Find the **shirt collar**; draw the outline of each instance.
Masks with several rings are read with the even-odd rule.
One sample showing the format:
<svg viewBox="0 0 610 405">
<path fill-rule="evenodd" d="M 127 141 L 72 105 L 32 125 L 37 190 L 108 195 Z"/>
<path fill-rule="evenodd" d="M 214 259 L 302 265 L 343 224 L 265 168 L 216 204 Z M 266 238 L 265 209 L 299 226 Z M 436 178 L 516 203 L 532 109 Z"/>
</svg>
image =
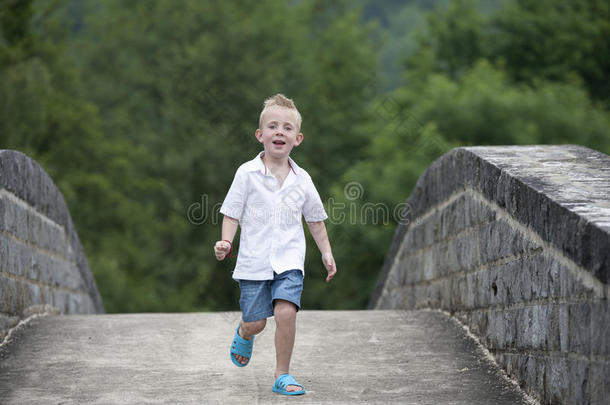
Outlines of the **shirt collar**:
<svg viewBox="0 0 610 405">
<path fill-rule="evenodd" d="M 260 171 L 263 175 L 267 175 L 268 171 L 261 158 L 265 151 L 260 151 L 255 158 L 248 162 L 247 169 L 249 171 Z M 291 168 L 291 170 L 295 175 L 297 174 L 298 166 L 289 156 L 288 158 L 288 162 Z"/>
</svg>

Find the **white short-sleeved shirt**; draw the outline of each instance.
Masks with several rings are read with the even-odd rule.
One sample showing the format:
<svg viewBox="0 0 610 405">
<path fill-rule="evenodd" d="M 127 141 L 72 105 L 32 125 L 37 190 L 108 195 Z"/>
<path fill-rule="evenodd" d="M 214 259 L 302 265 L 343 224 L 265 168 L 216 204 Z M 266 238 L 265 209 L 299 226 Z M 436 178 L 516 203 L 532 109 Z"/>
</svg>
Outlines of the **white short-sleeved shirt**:
<svg viewBox="0 0 610 405">
<path fill-rule="evenodd" d="M 280 189 L 278 180 L 267 170 L 261 158 L 264 152 L 260 152 L 254 159 L 241 165 L 236 172 L 233 182 L 221 207 L 220 212 L 225 215 L 239 220 L 241 229 L 239 250 L 236 264 L 233 274 L 233 279 L 262 280 L 273 280 L 273 272 L 280 274 L 286 270 L 299 269 L 304 273 L 304 264 L 306 245 L 302 222 L 302 216 L 308 222 L 324 221 L 327 216 L 319 195 L 308 173 L 288 157 L 291 169 Z"/>
</svg>

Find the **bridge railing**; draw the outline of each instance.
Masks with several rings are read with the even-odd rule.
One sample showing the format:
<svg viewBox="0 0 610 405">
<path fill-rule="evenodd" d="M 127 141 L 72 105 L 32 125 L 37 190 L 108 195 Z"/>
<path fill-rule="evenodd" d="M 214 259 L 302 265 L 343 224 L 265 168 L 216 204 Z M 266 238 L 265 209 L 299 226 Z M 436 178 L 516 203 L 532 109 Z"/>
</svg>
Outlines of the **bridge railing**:
<svg viewBox="0 0 610 405">
<path fill-rule="evenodd" d="M 498 364 L 530 394 L 549 404 L 610 403 L 610 307 L 608 302 L 610 270 L 610 158 L 606 155 L 583 147 L 567 145 L 563 146 L 521 146 L 456 148 L 438 159 L 422 175 L 408 200 L 413 216 L 397 229 L 369 307 L 414 309 L 435 308 L 448 311 L 461 321 L 488 349 Z"/>
<path fill-rule="evenodd" d="M 49 312 L 67 314 L 104 312 L 101 298 L 89 268 L 79 239 L 62 195 L 50 178 L 36 162 L 20 152 L 0 149 L 0 343 L 4 340 L 9 330 L 17 325 L 22 320 L 39 312 Z"/>
</svg>

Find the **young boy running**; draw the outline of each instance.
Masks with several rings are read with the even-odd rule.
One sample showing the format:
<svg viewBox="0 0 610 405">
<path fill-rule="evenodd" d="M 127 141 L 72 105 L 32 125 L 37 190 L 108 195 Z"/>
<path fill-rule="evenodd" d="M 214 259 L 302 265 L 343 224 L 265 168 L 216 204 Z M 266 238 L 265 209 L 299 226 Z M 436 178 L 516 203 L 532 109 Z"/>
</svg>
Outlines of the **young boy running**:
<svg viewBox="0 0 610 405">
<path fill-rule="evenodd" d="M 230 350 L 230 357 L 235 366 L 244 367 L 250 362 L 255 335 L 264 329 L 267 317 L 274 316 L 276 324 L 275 340 L 276 356 L 275 382 L 271 390 L 286 395 L 296 395 L 305 394 L 305 389 L 288 372 L 295 338 L 296 324 L 296 314 L 299 309 L 304 275 L 305 239 L 302 224 L 303 216 L 322 255 L 322 261 L 327 271 L 326 283 L 330 281 L 337 272 L 324 222 L 327 216 L 318 193 L 310 176 L 289 157 L 291 150 L 302 142 L 301 117 L 292 100 L 278 94 L 265 101 L 255 136 L 265 149 L 253 159 L 241 165 L 238 169 L 220 211 L 224 215 L 222 227 L 222 240 L 217 242 L 214 247 L 216 258 L 221 260 L 230 255 L 237 226 L 241 226 L 240 245 L 233 277 L 239 284 L 242 319 L 237 328 Z"/>
</svg>

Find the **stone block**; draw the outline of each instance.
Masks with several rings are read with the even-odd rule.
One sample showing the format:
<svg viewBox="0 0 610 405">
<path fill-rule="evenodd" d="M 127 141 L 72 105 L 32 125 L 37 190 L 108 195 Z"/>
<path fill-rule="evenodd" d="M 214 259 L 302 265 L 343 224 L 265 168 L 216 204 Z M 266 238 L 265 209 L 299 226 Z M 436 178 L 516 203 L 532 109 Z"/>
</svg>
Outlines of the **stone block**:
<svg viewBox="0 0 610 405">
<path fill-rule="evenodd" d="M 446 276 L 449 272 L 447 264 L 447 242 L 443 241 L 436 244 L 431 247 L 432 252 L 433 266 L 436 277 L 434 278 L 442 277 Z"/>
<path fill-rule="evenodd" d="M 509 377 L 516 379 L 519 383 L 522 388 L 526 385 L 522 378 L 522 373 L 526 368 L 527 356 L 520 353 L 505 352 L 503 353 L 504 361 L 504 365 L 503 367 Z"/>
<path fill-rule="evenodd" d="M 561 398 L 564 402 L 567 398 L 567 403 L 577 404 L 578 403 L 587 403 L 590 397 L 591 397 L 589 388 L 590 378 L 590 362 L 586 360 L 574 360 L 570 359 L 565 361 L 568 363 L 568 370 L 567 381 L 561 383 L 563 384 L 567 383 L 568 387 L 565 391 L 565 396 Z"/>
<path fill-rule="evenodd" d="M 30 230 L 29 240 L 39 248 L 46 250 L 67 260 L 71 260 L 69 253 L 70 248 L 69 247 L 70 242 L 63 228 L 58 225 L 47 220 L 43 220 L 40 215 L 30 210 L 28 213 L 28 217 L 31 222 L 36 227 L 35 231 Z"/>
<path fill-rule="evenodd" d="M 405 274 L 405 283 L 409 285 L 417 283 L 421 281 L 423 277 L 422 251 L 417 251 L 405 256 L 400 268 Z"/>
<path fill-rule="evenodd" d="M 419 244 L 417 238 L 417 232 L 415 228 L 418 226 L 414 224 L 409 227 L 404 236 L 402 244 L 403 250 L 402 248 L 403 254 L 412 250 L 417 249 Z M 421 244 L 423 245 L 423 241 Z"/>
<path fill-rule="evenodd" d="M 610 233 L 606 228 L 606 230 L 594 227 L 590 223 L 590 238 L 586 239 L 587 238 L 580 239 L 583 241 L 582 252 L 578 252 L 583 255 L 583 262 L 586 268 L 590 270 L 594 276 L 607 285 L 610 284 L 610 249 L 608 248 L 610 245 Z M 587 241 L 590 246 L 585 246 Z"/>
<path fill-rule="evenodd" d="M 610 375 L 610 363 L 606 362 L 592 362 L 590 366 L 590 405 L 606 405 L 610 403 L 610 384 L 607 382 Z"/>
<path fill-rule="evenodd" d="M 524 335 L 522 340 L 523 344 L 522 348 L 524 349 L 543 350 L 541 351 L 548 350 L 555 342 L 552 336 L 554 327 L 557 323 L 552 317 L 557 314 L 552 309 L 552 305 L 534 305 L 524 312 L 527 322 L 527 324 L 523 331 Z"/>
<path fill-rule="evenodd" d="M 472 215 L 471 220 L 471 226 L 484 224 L 495 221 L 497 217 L 496 216 L 496 212 L 489 204 L 482 202 L 471 200 L 474 202 L 473 206 L 476 210 L 474 215 Z"/>
<path fill-rule="evenodd" d="M 518 290 L 518 284 L 516 284 L 519 279 L 521 269 L 516 266 L 514 262 L 511 262 L 496 266 L 491 267 L 489 272 L 491 283 L 490 287 L 493 294 L 492 301 L 492 305 L 502 305 L 507 306 L 513 304 L 515 301 L 515 294 Z"/>
<path fill-rule="evenodd" d="M 493 291 L 489 277 L 490 273 L 487 269 L 477 272 L 477 281 L 475 303 L 476 308 L 487 307 L 491 304 L 491 296 L 493 295 Z"/>
<path fill-rule="evenodd" d="M 6 230 L 6 219 L 5 221 L 6 213 L 6 207 L 5 207 L 7 203 L 5 200 L 5 198 L 2 194 L 3 189 L 4 188 L 0 187 L 0 233 Z"/>
<path fill-rule="evenodd" d="M 70 294 L 63 290 L 55 289 L 51 289 L 50 291 L 52 298 L 52 306 L 57 307 L 61 314 L 69 314 L 71 305 L 70 304 Z"/>
<path fill-rule="evenodd" d="M 529 354 L 524 354 L 525 360 L 522 364 L 521 372 L 519 373 L 524 381 L 528 392 L 535 393 L 543 399 L 545 398 L 544 391 L 545 393 L 545 381 L 547 369 L 546 361 L 544 357 L 539 357 Z"/>
<path fill-rule="evenodd" d="M 429 281 L 437 278 L 436 271 L 434 264 L 434 258 L 432 249 L 425 249 L 422 253 L 423 278 L 424 281 Z"/>
<path fill-rule="evenodd" d="M 28 236 L 27 231 L 27 211 L 21 206 L 8 198 L 5 198 L 5 227 L 4 231 L 8 232 L 11 235 L 23 241 L 27 241 Z"/>
<path fill-rule="evenodd" d="M 480 181 L 477 187 L 481 192 L 483 194 L 487 196 L 491 201 L 498 202 L 496 185 L 497 186 L 499 179 L 501 175 L 501 168 L 489 164 L 484 161 L 480 169 L 480 175 L 479 177 Z"/>
<path fill-rule="evenodd" d="M 26 240 L 30 243 L 36 246 L 43 248 L 47 248 L 49 238 L 51 237 L 47 234 L 46 229 L 43 233 L 43 225 L 41 217 L 35 213 L 32 209 L 24 209 L 26 218 L 26 226 L 25 230 L 26 234 Z"/>
<path fill-rule="evenodd" d="M 19 323 L 19 317 L 15 316 L 9 316 L 4 314 L 0 314 L 0 342 L 2 342 L 6 336 L 9 330 L 14 327 Z"/>
<path fill-rule="evenodd" d="M 468 313 L 468 323 L 469 327 L 473 334 L 481 338 L 487 334 L 488 324 L 488 318 L 486 310 L 475 310 Z"/>
<path fill-rule="evenodd" d="M 502 295 L 503 288 L 501 282 L 499 282 L 500 278 L 500 271 L 498 267 L 490 267 L 486 272 L 488 281 L 487 289 L 489 290 L 489 305 L 495 305 L 502 304 L 505 302 Z"/>
<path fill-rule="evenodd" d="M 440 307 L 446 310 L 451 310 L 451 287 L 452 283 L 451 279 L 444 278 L 440 282 Z"/>
<path fill-rule="evenodd" d="M 447 241 L 446 248 L 446 265 L 447 273 L 454 273 L 460 271 L 460 267 L 458 261 L 458 254 L 459 250 L 458 243 L 455 238 Z"/>
<path fill-rule="evenodd" d="M 457 300 L 455 304 L 454 308 L 458 310 L 462 310 L 466 309 L 466 303 L 468 295 L 468 291 L 467 286 L 466 277 L 464 274 L 456 275 L 454 286 L 457 290 L 456 296 Z"/>
<path fill-rule="evenodd" d="M 551 356 L 546 358 L 545 383 L 544 388 L 546 389 L 544 393 L 547 403 L 563 403 L 570 395 L 570 374 L 568 368 L 568 360 L 558 356 Z"/>
<path fill-rule="evenodd" d="M 24 305 L 22 311 L 30 306 L 40 304 L 45 304 L 41 299 L 40 286 L 32 283 L 27 283 L 29 284 L 25 284 L 26 289 L 24 299 Z"/>
<path fill-rule="evenodd" d="M 42 269 L 47 269 L 44 267 L 44 263 L 40 263 L 38 258 L 39 254 L 28 247 L 24 247 L 22 251 L 23 275 L 27 279 L 35 281 L 40 281 L 41 277 Z"/>
<path fill-rule="evenodd" d="M 86 290 L 86 285 L 77 267 L 72 263 L 67 262 L 51 257 L 47 257 L 47 262 L 52 270 L 53 271 L 47 273 L 49 284 L 53 286 L 59 286 L 68 288 L 68 289 L 84 291 Z"/>
<path fill-rule="evenodd" d="M 428 284 L 426 289 L 427 301 L 427 306 L 430 308 L 439 308 L 441 301 L 441 284 L 438 282 L 433 282 Z"/>
<path fill-rule="evenodd" d="M 427 308 L 428 299 L 427 292 L 427 286 L 424 284 L 419 284 L 414 286 L 413 285 L 413 290 L 415 297 L 415 308 L 418 309 Z"/>
<path fill-rule="evenodd" d="M 469 194 L 465 194 L 463 198 L 463 202 L 462 204 L 463 208 L 464 224 L 464 228 L 467 229 L 477 225 L 482 222 L 480 218 L 482 209 L 482 205 L 478 202 L 473 199 Z"/>
<path fill-rule="evenodd" d="M 431 215 L 424 225 L 423 229 L 424 235 L 424 243 L 423 247 L 427 247 L 432 245 L 437 242 L 441 240 L 440 233 L 440 213 L 435 213 Z"/>
<path fill-rule="evenodd" d="M 596 298 L 593 290 L 587 287 L 568 269 L 564 265 L 560 264 L 559 266 L 560 276 L 560 293 L 562 297 L 575 299 L 574 298 L 592 299 Z"/>
<path fill-rule="evenodd" d="M 7 272 L 14 275 L 21 276 L 25 276 L 25 272 L 26 248 L 21 242 L 16 241 L 12 239 L 8 239 L 9 253 L 8 255 Z"/>
<path fill-rule="evenodd" d="M 406 309 L 407 294 L 409 294 L 408 288 L 404 287 L 399 287 L 389 291 L 389 301 L 392 309 Z"/>
<path fill-rule="evenodd" d="M 547 304 L 548 312 L 548 319 L 546 334 L 546 344 L 547 350 L 554 351 L 561 351 L 560 330 L 561 325 L 560 312 L 560 304 L 552 303 Z"/>
<path fill-rule="evenodd" d="M 511 269 L 511 274 L 514 274 L 514 280 L 511 287 L 512 296 L 509 298 L 514 302 L 530 302 L 533 297 L 533 292 L 537 287 L 533 284 L 536 282 L 534 274 L 535 274 L 535 265 L 532 263 L 537 259 L 530 257 L 523 257 L 507 264 L 507 268 Z"/>
<path fill-rule="evenodd" d="M 489 263 L 510 255 L 510 248 L 507 247 L 506 240 L 514 231 L 508 227 L 506 223 L 500 221 L 496 221 L 485 225 L 480 229 L 478 238 L 481 263 Z"/>
<path fill-rule="evenodd" d="M 578 302 L 576 303 L 570 303 L 568 307 L 569 325 L 569 336 L 568 347 L 570 352 L 581 354 L 589 357 L 591 350 L 591 304 L 588 302 Z"/>
<path fill-rule="evenodd" d="M 531 280 L 528 267 L 527 258 L 520 258 L 497 266 L 498 281 L 498 292 L 497 297 L 500 302 L 506 305 L 511 305 L 520 302 L 528 302 L 530 297 L 530 286 Z"/>
<path fill-rule="evenodd" d="M 610 302 L 605 298 L 604 300 L 598 300 L 591 303 L 591 352 L 593 356 L 605 357 L 606 361 L 610 361 Z"/>
<path fill-rule="evenodd" d="M 517 311 L 515 315 L 517 318 L 517 327 L 518 329 L 516 333 L 517 334 L 516 347 L 520 350 L 527 350 L 531 348 L 532 344 L 531 330 L 532 330 L 532 307 L 525 307 L 514 310 Z"/>
<path fill-rule="evenodd" d="M 530 347 L 535 350 L 548 351 L 558 350 L 559 346 L 558 332 L 559 314 L 559 309 L 553 304 L 532 305 L 531 309 L 532 323 L 529 329 L 530 337 Z"/>
<path fill-rule="evenodd" d="M 11 315 L 11 316 L 19 314 L 18 305 L 18 301 L 17 296 L 18 294 L 16 282 L 12 279 L 0 274 L 0 312 Z"/>
<path fill-rule="evenodd" d="M 479 242 L 476 238 L 472 238 L 478 233 L 476 231 L 462 233 L 454 239 L 456 254 L 455 258 L 457 262 L 454 266 L 459 270 L 471 271 L 479 267 L 481 263 L 480 259 Z"/>
<path fill-rule="evenodd" d="M 465 278 L 466 284 L 466 293 L 464 301 L 465 309 L 471 310 L 476 308 L 475 299 L 478 284 L 477 277 L 476 273 L 467 273 Z"/>
<path fill-rule="evenodd" d="M 505 325 L 505 329 L 506 333 L 504 338 L 506 347 L 511 349 L 517 347 L 518 333 L 519 330 L 517 322 L 518 322 L 518 310 L 504 310 L 503 313 Z"/>
<path fill-rule="evenodd" d="M 549 297 L 556 298 L 562 297 L 562 293 L 561 293 L 563 273 L 565 269 L 558 260 L 548 259 L 548 269 L 547 273 L 548 281 L 548 287 Z M 543 257 L 545 256 L 541 255 Z"/>
<path fill-rule="evenodd" d="M 8 265 L 9 261 L 8 262 L 10 251 L 9 246 L 10 240 L 6 237 L 0 233 L 0 272 L 9 273 Z"/>
<path fill-rule="evenodd" d="M 455 312 L 451 314 L 460 322 L 463 324 L 467 324 L 469 311 L 455 311 Z"/>
<path fill-rule="evenodd" d="M 407 232 L 405 242 L 407 246 L 413 249 L 422 249 L 425 245 L 425 233 L 424 231 L 425 223 L 417 223 L 411 226 Z"/>
<path fill-rule="evenodd" d="M 456 304 L 457 300 L 456 296 L 457 284 L 456 279 L 453 277 L 447 279 L 448 283 L 449 283 L 448 287 L 449 293 L 447 300 L 449 304 L 450 312 L 454 312 L 456 309 Z"/>
<path fill-rule="evenodd" d="M 559 344 L 559 350 L 564 353 L 567 353 L 569 350 L 569 304 L 558 304 L 558 322 Z"/>
<path fill-rule="evenodd" d="M 491 310 L 487 314 L 489 322 L 486 337 L 487 341 L 490 349 L 497 350 L 503 350 L 506 348 L 505 341 L 506 325 L 504 320 L 503 311 Z"/>
<path fill-rule="evenodd" d="M 415 288 L 411 286 L 407 286 L 402 290 L 404 306 L 404 309 L 413 309 L 416 307 L 416 303 Z"/>
<path fill-rule="evenodd" d="M 442 211 L 439 216 L 439 231 L 440 229 L 439 239 L 442 240 L 446 239 L 462 231 L 466 228 L 466 219 L 464 214 L 465 210 L 464 206 L 465 202 L 465 197 L 462 195 L 455 200 Z"/>
<path fill-rule="evenodd" d="M 66 312 L 64 313 L 71 314 L 78 313 L 79 310 L 84 306 L 83 303 L 83 295 L 78 293 L 67 293 L 66 296 L 67 305 Z"/>
<path fill-rule="evenodd" d="M 531 281 L 530 286 L 532 299 L 549 298 L 549 275 L 550 263 L 553 259 L 547 256 L 536 254 L 529 257 L 528 263 L 529 277 Z"/>
</svg>

